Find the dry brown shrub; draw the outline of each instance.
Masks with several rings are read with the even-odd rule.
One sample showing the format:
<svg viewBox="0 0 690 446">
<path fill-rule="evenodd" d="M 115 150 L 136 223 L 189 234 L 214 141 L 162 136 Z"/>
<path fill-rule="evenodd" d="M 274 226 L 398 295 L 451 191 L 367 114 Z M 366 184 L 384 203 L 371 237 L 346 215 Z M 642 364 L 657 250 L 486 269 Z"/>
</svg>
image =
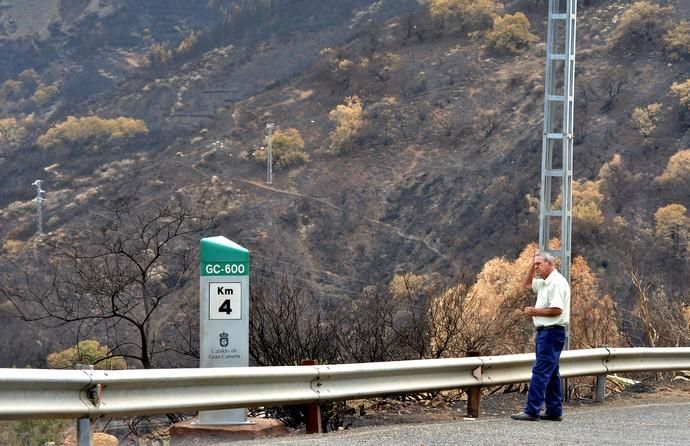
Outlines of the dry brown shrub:
<svg viewBox="0 0 690 446">
<path fill-rule="evenodd" d="M 177 56 L 178 55 L 184 55 L 189 53 L 199 44 L 202 33 L 201 32 L 191 31 L 189 35 L 180 42 L 175 52 Z"/>
<path fill-rule="evenodd" d="M 686 81 L 678 83 L 674 83 L 671 88 L 672 92 L 676 94 L 679 98 L 681 105 L 685 107 L 686 109 L 690 110 L 690 79 L 686 80 Z"/>
<path fill-rule="evenodd" d="M 294 128 L 290 128 L 285 130 L 279 129 L 273 134 L 272 147 L 272 157 L 275 167 L 279 169 L 284 168 L 303 163 L 308 162 L 310 158 L 308 154 L 304 151 L 305 144 L 298 130 Z M 267 150 L 259 150 L 254 153 L 255 160 L 262 163 L 266 162 L 267 156 Z"/>
<path fill-rule="evenodd" d="M 574 223 L 590 229 L 598 227 L 604 222 L 604 218 L 602 210 L 602 204 L 604 197 L 600 190 L 602 182 L 600 180 L 594 181 L 587 181 L 581 182 L 574 180 L 572 184 L 573 203 L 572 204 L 572 214 Z M 553 207 L 558 210 L 562 204 L 560 194 L 555 201 Z"/>
<path fill-rule="evenodd" d="M 660 238 L 665 238 L 673 240 L 686 240 L 690 229 L 690 219 L 687 214 L 687 208 L 680 204 L 675 203 L 659 208 L 655 214 L 655 235 Z"/>
<path fill-rule="evenodd" d="M 15 144 L 22 140 L 27 134 L 25 127 L 15 118 L 8 118 L 0 119 L 0 144 Z"/>
<path fill-rule="evenodd" d="M 41 83 L 37 86 L 35 91 L 31 98 L 33 102 L 40 106 L 44 105 L 50 102 L 52 99 L 56 97 L 59 91 L 58 87 L 54 85 L 46 85 Z"/>
<path fill-rule="evenodd" d="M 78 118 L 70 115 L 66 120 L 53 126 L 43 135 L 38 138 L 38 145 L 44 148 L 48 148 L 58 145 L 72 142 L 81 143 L 131 137 L 149 133 L 148 129 L 144 121 L 132 118 L 122 117 L 111 119 L 104 119 L 97 116 L 90 116 Z"/>
<path fill-rule="evenodd" d="M 673 155 L 669 160 L 667 166 L 660 176 L 656 178 L 656 181 L 662 184 L 670 184 L 687 185 L 690 180 L 690 148 L 688 149 L 682 150 Z"/>
<path fill-rule="evenodd" d="M 667 28 L 671 14 L 673 13 L 673 7 L 663 7 L 657 4 L 644 0 L 636 2 L 627 10 L 623 13 L 612 35 L 612 43 L 615 45 L 625 46 L 640 45 L 657 42 L 663 35 Z"/>
<path fill-rule="evenodd" d="M 690 56 L 690 22 L 683 20 L 667 32 L 664 37 L 664 41 L 666 48 L 666 52 L 671 60 L 678 60 Z"/>
<path fill-rule="evenodd" d="M 441 342 L 445 342 L 448 355 L 460 356 L 470 351 L 477 351 L 483 354 L 498 354 L 513 353 L 531 349 L 529 341 L 534 331 L 531 318 L 523 316 L 524 306 L 533 305 L 535 297 L 532 292 L 523 287 L 523 281 L 538 246 L 531 242 L 514 261 L 503 258 L 494 258 L 487 262 L 477 277 L 476 283 L 469 289 L 461 287 L 451 288 L 437 298 L 431 308 L 432 318 L 448 317 L 459 312 L 457 333 L 451 337 L 442 333 L 432 335 L 433 349 Z M 620 341 L 617 312 L 612 298 L 601 293 L 598 287 L 598 280 L 582 257 L 575 257 L 571 270 L 571 337 L 574 341 L 570 348 L 592 348 L 603 344 L 618 345 Z M 549 244 L 556 249 L 559 244 L 556 239 Z"/>
<path fill-rule="evenodd" d="M 645 138 L 651 136 L 656 128 L 662 106 L 660 103 L 655 103 L 645 106 L 635 108 L 631 117 L 633 125 L 640 133 Z"/>
<path fill-rule="evenodd" d="M 94 432 L 92 438 L 92 446 L 117 446 L 120 444 L 116 436 L 100 432 Z M 77 446 L 76 432 L 70 432 L 63 441 L 59 442 L 57 446 Z"/>
<path fill-rule="evenodd" d="M 391 280 L 389 284 L 389 290 L 393 298 L 399 300 L 411 296 L 424 295 L 428 294 L 435 286 L 438 277 L 434 275 L 416 274 L 408 272 L 397 274 Z"/>
<path fill-rule="evenodd" d="M 599 347 L 603 345 L 616 346 L 621 344 L 621 340 L 616 307 L 614 302 L 610 295 L 603 295 L 599 289 L 599 281 L 586 262 L 583 257 L 577 256 L 573 261 L 571 267 L 571 349 L 582 349 Z"/>
<path fill-rule="evenodd" d="M 428 10 L 431 17 L 435 20 L 437 25 L 440 30 L 444 30 L 450 21 L 457 21 L 462 29 L 485 29 L 491 26 L 493 22 L 493 18 L 503 11 L 503 5 L 493 0 L 430 0 L 428 3 Z"/>
<path fill-rule="evenodd" d="M 15 100 L 20 98 L 24 89 L 24 83 L 20 81 L 9 79 L 4 82 L 0 88 L 0 100 Z"/>
<path fill-rule="evenodd" d="M 336 123 L 336 127 L 329 135 L 331 141 L 330 145 L 330 149 L 334 154 L 338 154 L 350 148 L 364 123 L 363 116 L 363 107 L 360 99 L 356 96 L 347 97 L 344 104 L 339 105 L 329 113 L 329 119 Z"/>
<path fill-rule="evenodd" d="M 538 40 L 537 36 L 529 32 L 530 24 L 528 19 L 522 12 L 518 12 L 513 15 L 507 15 L 496 18 L 492 29 L 486 36 L 489 47 L 494 49 L 499 52 L 512 53 L 516 53 L 525 50 Z"/>
<path fill-rule="evenodd" d="M 151 48 L 149 57 L 151 65 L 156 66 L 165 65 L 172 61 L 174 54 L 173 50 L 169 42 L 164 42 L 162 43 L 154 43 Z"/>
<path fill-rule="evenodd" d="M 522 281 L 536 250 L 536 244 L 529 244 L 514 262 L 503 258 L 494 258 L 486 263 L 477 277 L 477 282 L 469 287 L 463 284 L 450 289 L 436 299 L 431 308 L 432 315 L 435 319 L 443 316 L 447 318 L 454 314 L 458 314 L 459 328 L 457 335 L 449 340 L 440 338 L 448 344 L 447 351 L 450 356 L 461 356 L 473 350 L 483 355 L 492 354 L 514 353 L 523 351 L 527 339 L 533 331 L 530 326 L 531 322 L 522 315 L 522 310 L 527 303 L 529 293 L 522 286 Z M 439 335 L 432 337 L 434 345 L 439 344 Z"/>
<path fill-rule="evenodd" d="M 23 251 L 25 244 L 25 242 L 19 240 L 11 239 L 6 239 L 3 243 L 2 247 L 4 251 L 10 254 L 17 254 Z"/>
</svg>

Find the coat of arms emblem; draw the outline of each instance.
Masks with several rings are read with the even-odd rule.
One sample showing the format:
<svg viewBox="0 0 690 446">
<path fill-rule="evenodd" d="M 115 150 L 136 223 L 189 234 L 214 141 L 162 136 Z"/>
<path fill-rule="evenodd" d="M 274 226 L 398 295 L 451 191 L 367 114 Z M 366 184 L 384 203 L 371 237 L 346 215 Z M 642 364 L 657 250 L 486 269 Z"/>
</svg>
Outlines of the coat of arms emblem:
<svg viewBox="0 0 690 446">
<path fill-rule="evenodd" d="M 229 334 L 225 332 L 223 332 L 219 334 L 219 343 L 222 348 L 227 347 L 229 343 Z"/>
</svg>

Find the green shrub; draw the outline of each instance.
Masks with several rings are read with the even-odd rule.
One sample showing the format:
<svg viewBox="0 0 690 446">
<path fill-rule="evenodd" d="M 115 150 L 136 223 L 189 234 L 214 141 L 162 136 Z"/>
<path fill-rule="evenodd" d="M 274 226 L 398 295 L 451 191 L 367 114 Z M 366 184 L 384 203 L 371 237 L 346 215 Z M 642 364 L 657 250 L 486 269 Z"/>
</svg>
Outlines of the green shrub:
<svg viewBox="0 0 690 446">
<path fill-rule="evenodd" d="M 667 32 L 664 37 L 665 48 L 670 59 L 675 60 L 690 56 L 690 22 L 683 20 L 681 22 Z"/>
<path fill-rule="evenodd" d="M 612 35 L 612 41 L 614 45 L 624 46 L 641 45 L 658 42 L 661 38 L 666 30 L 671 15 L 673 11 L 673 7 L 665 7 L 643 0 L 635 3 L 627 10 L 622 14 L 617 26 Z"/>
<path fill-rule="evenodd" d="M 118 356 L 110 357 L 110 349 L 106 346 L 101 344 L 96 340 L 85 340 L 80 342 L 75 346 L 71 347 L 59 352 L 55 352 L 48 355 L 47 359 L 48 367 L 56 369 L 75 369 L 78 364 L 94 365 L 94 368 L 102 370 L 119 370 L 128 368 L 126 362 L 123 358 Z"/>
<path fill-rule="evenodd" d="M 486 36 L 489 47 L 501 52 L 515 53 L 528 48 L 533 43 L 538 40 L 536 36 L 529 31 L 530 24 L 528 19 L 522 12 L 518 12 L 513 15 L 506 15 L 495 20 L 493 28 Z"/>
<path fill-rule="evenodd" d="M 305 144 L 298 130 L 294 128 L 290 128 L 286 130 L 279 129 L 273 134 L 272 147 L 272 153 L 273 165 L 277 168 L 286 168 L 291 166 L 309 161 L 309 156 L 304 151 Z M 255 152 L 254 157 L 258 162 L 266 163 L 267 155 L 267 150 L 260 150 Z"/>
<path fill-rule="evenodd" d="M 121 117 L 113 119 L 103 119 L 97 116 L 91 116 L 80 118 L 69 116 L 66 121 L 55 125 L 44 134 L 38 138 L 38 145 L 44 148 L 48 148 L 56 145 L 75 142 L 78 143 L 86 143 L 102 141 L 121 138 L 131 137 L 148 133 L 148 129 L 146 125 L 143 121 L 131 118 Z"/>
<path fill-rule="evenodd" d="M 72 422 L 68 420 L 55 420 L 40 419 L 37 420 L 7 421 L 0 423 L 0 444 L 7 445 L 22 445 L 40 446 L 51 443 L 60 444 L 67 430 Z"/>
</svg>

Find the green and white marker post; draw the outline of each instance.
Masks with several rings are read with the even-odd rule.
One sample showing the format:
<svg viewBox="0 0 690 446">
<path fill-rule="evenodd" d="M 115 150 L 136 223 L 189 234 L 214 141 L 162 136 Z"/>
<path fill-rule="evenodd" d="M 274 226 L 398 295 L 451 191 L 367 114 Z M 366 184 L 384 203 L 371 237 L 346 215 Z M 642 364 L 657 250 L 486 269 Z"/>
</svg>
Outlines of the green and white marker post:
<svg viewBox="0 0 690 446">
<path fill-rule="evenodd" d="M 201 239 L 200 245 L 201 268 L 200 277 L 200 367 L 247 367 L 249 354 L 249 253 L 246 249 L 222 236 Z M 226 409 L 228 410 L 199 411 L 198 424 L 215 425 L 247 424 L 247 409 Z"/>
</svg>

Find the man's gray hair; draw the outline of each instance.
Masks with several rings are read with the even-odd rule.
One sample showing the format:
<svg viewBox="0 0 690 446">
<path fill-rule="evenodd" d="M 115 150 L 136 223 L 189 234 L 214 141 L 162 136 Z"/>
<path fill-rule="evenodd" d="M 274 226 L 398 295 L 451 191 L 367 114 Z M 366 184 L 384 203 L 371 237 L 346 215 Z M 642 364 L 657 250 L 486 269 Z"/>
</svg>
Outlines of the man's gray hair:
<svg viewBox="0 0 690 446">
<path fill-rule="evenodd" d="M 556 258 L 552 255 L 546 252 L 538 251 L 535 255 L 535 257 L 541 257 L 547 262 L 555 266 Z"/>
</svg>

